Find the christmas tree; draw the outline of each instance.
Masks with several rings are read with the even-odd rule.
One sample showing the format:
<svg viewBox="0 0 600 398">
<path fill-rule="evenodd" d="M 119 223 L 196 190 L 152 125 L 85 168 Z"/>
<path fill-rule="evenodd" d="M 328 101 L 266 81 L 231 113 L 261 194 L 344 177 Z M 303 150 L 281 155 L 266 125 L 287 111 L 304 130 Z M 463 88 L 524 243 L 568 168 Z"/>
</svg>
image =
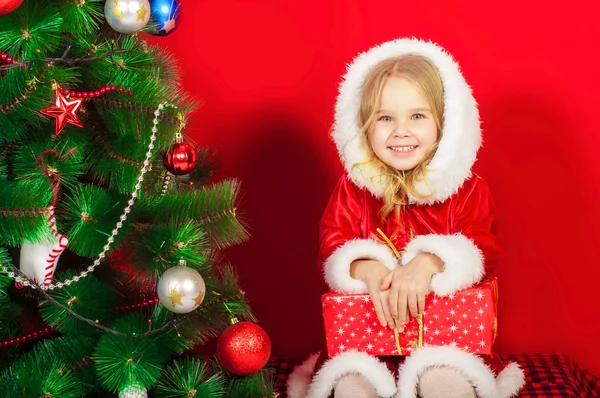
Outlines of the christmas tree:
<svg viewBox="0 0 600 398">
<path fill-rule="evenodd" d="M 143 41 L 147 34 L 169 34 L 177 24 L 179 10 L 177 1 L 119 0 L 0 0 L 0 55 L 0 397 L 12 397 L 150 396 L 164 397 L 265 397 L 273 395 L 270 373 L 263 368 L 270 354 L 270 339 L 256 323 L 232 268 L 219 252 L 248 238 L 247 230 L 236 211 L 239 184 L 235 179 L 218 181 L 211 173 L 213 155 L 192 145 L 184 127 L 197 103 L 184 92 L 173 57 Z M 216 354 L 206 346 L 218 338 Z"/>
</svg>

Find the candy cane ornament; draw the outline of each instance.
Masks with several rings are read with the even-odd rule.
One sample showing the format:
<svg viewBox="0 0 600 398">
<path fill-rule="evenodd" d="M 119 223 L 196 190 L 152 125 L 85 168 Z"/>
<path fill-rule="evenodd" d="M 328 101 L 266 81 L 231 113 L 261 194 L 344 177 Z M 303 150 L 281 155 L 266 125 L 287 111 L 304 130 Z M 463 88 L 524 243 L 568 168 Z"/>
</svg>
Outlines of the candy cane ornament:
<svg viewBox="0 0 600 398">
<path fill-rule="evenodd" d="M 65 235 L 59 233 L 56 224 L 55 209 L 60 182 L 57 176 L 53 173 L 49 173 L 43 159 L 44 155 L 49 154 L 53 154 L 62 159 L 62 157 L 57 151 L 51 150 L 46 150 L 38 158 L 38 162 L 42 163 L 43 170 L 53 190 L 53 200 L 50 208 L 48 220 L 49 226 L 52 232 L 52 237 L 48 242 L 42 243 L 38 243 L 24 242 L 21 247 L 20 256 L 20 271 L 37 284 L 47 286 L 52 283 L 54 273 L 60 257 L 67 247 L 68 239 Z M 21 289 L 24 284 L 17 282 L 16 286 Z"/>
</svg>

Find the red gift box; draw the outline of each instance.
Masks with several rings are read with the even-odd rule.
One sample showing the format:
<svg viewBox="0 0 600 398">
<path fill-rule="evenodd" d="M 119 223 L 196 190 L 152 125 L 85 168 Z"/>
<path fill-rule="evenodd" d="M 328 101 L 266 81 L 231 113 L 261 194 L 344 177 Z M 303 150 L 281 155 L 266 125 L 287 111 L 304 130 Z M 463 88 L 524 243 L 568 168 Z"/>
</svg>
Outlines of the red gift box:
<svg viewBox="0 0 600 398">
<path fill-rule="evenodd" d="M 358 350 L 377 356 L 409 355 L 416 347 L 448 345 L 458 347 L 468 352 L 478 354 L 489 354 L 496 336 L 497 322 L 497 278 L 490 278 L 472 287 L 462 290 L 452 295 L 441 297 L 431 293 L 426 296 L 424 313 L 410 320 L 402 334 L 380 325 L 374 307 L 368 294 L 339 294 L 330 292 L 322 296 L 322 303 L 328 353 L 330 357 L 349 350 Z"/>
</svg>

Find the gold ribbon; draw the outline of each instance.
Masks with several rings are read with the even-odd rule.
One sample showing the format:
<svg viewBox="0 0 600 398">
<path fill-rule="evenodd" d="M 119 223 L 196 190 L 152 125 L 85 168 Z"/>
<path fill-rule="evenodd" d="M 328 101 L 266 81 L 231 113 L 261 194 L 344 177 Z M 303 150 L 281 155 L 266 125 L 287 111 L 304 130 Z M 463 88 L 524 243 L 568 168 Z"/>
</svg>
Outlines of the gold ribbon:
<svg viewBox="0 0 600 398">
<path fill-rule="evenodd" d="M 418 337 L 417 341 L 411 341 L 411 345 L 421 348 L 423 345 L 423 316 L 421 313 L 417 315 L 417 321 L 419 326 L 419 330 Z M 391 241 L 380 228 L 377 228 L 377 231 L 388 245 L 398 259 L 402 259 L 400 254 Z M 400 333 L 394 328 L 394 335 L 395 345 L 399 356 L 400 355 L 404 355 L 402 349 L 400 339 Z M 413 238 L 413 232 L 411 227 L 411 238 Z"/>
<path fill-rule="evenodd" d="M 381 235 L 384 240 L 388 245 L 398 259 L 402 258 L 401 257 L 400 253 L 397 250 L 391 241 L 380 228 L 377 228 L 377 232 Z"/>
</svg>

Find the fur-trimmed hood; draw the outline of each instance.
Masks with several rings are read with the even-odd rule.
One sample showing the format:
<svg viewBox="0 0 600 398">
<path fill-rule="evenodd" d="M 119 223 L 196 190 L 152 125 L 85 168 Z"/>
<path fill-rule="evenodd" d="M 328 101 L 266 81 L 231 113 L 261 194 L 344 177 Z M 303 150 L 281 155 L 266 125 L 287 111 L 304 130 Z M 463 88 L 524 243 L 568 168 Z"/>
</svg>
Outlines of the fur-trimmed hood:
<svg viewBox="0 0 600 398">
<path fill-rule="evenodd" d="M 382 197 L 385 189 L 385 182 L 372 179 L 378 171 L 371 167 L 361 166 L 360 170 L 352 166 L 367 159 L 368 149 L 364 147 L 358 122 L 362 84 L 369 70 L 381 61 L 406 54 L 416 54 L 427 57 L 437 67 L 443 84 L 444 94 L 444 119 L 443 134 L 437 151 L 429 166 L 425 180 L 417 184 L 417 191 L 426 197 L 419 199 L 409 196 L 410 202 L 420 204 L 431 204 L 444 201 L 454 194 L 471 175 L 471 169 L 476 159 L 477 152 L 481 144 L 481 133 L 478 109 L 470 88 L 461 73 L 458 65 L 445 50 L 433 43 L 415 39 L 399 39 L 381 44 L 357 56 L 349 66 L 343 81 L 340 86 L 335 111 L 335 122 L 332 136 L 346 170 L 358 186 L 365 188 L 377 197 Z"/>
</svg>

